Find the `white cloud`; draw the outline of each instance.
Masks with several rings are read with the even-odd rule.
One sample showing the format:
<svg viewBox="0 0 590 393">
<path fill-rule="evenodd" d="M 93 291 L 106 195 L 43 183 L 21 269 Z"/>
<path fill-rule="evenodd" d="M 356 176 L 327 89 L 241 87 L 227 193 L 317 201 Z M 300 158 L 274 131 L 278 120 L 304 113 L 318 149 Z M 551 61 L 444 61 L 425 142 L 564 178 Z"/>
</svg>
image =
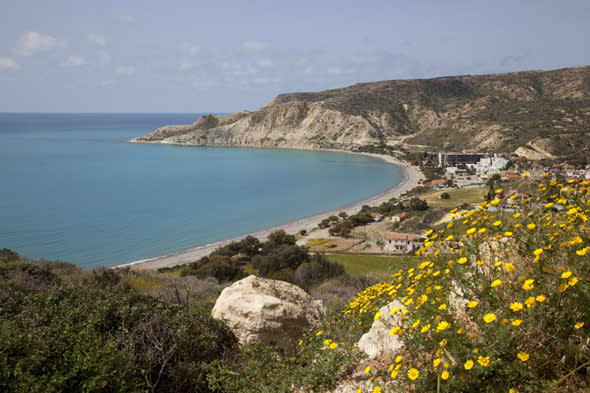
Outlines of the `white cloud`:
<svg viewBox="0 0 590 393">
<path fill-rule="evenodd" d="M 120 66 L 116 68 L 115 71 L 117 74 L 128 75 L 134 75 L 136 72 L 136 68 L 133 66 Z"/>
<path fill-rule="evenodd" d="M 280 81 L 280 79 L 279 78 L 265 77 L 259 77 L 254 79 L 254 82 L 258 84 L 267 84 L 276 83 Z"/>
<path fill-rule="evenodd" d="M 235 78 L 256 75 L 259 71 L 254 67 L 250 65 L 244 65 L 234 62 L 224 62 L 222 65 L 222 71 L 225 76 L 226 81 Z"/>
<path fill-rule="evenodd" d="M 104 47 L 106 44 L 106 40 L 104 36 L 99 34 L 93 33 L 89 33 L 87 38 L 89 43 L 94 44 L 98 46 Z"/>
<path fill-rule="evenodd" d="M 114 23 L 122 25 L 128 25 L 134 22 L 134 17 L 129 15 L 117 13 L 111 15 L 111 19 Z"/>
<path fill-rule="evenodd" d="M 199 53 L 200 49 L 200 46 L 189 42 L 183 42 L 180 46 L 180 51 L 184 54 L 188 56 L 195 56 Z"/>
<path fill-rule="evenodd" d="M 107 65 L 111 63 L 111 56 L 109 52 L 105 51 L 101 51 L 96 55 L 98 55 L 98 59 L 100 64 L 103 65 Z"/>
<path fill-rule="evenodd" d="M 216 86 L 215 82 L 209 79 L 205 78 L 199 78 L 201 79 L 197 79 L 192 82 L 192 87 L 193 87 L 200 90 L 206 90 L 208 89 Z"/>
<path fill-rule="evenodd" d="M 272 59 L 268 58 L 261 58 L 256 61 L 256 63 L 258 66 L 267 68 L 272 67 L 274 66 Z"/>
<path fill-rule="evenodd" d="M 330 75 L 335 75 L 350 74 L 354 72 L 354 70 L 350 69 L 343 69 L 342 67 L 338 66 L 332 66 L 327 69 L 327 74 Z"/>
<path fill-rule="evenodd" d="M 82 56 L 69 56 L 62 64 L 62 66 L 67 67 L 75 67 L 80 66 L 86 64 L 86 59 Z"/>
<path fill-rule="evenodd" d="M 114 84 L 113 80 L 104 80 L 103 82 L 102 80 L 101 86 L 104 87 L 109 87 L 113 85 Z"/>
<path fill-rule="evenodd" d="M 9 58 L 0 58 L 0 70 L 16 70 L 20 68 L 19 66 L 13 59 Z"/>
<path fill-rule="evenodd" d="M 378 60 L 376 56 L 362 55 L 358 55 L 360 56 L 352 56 L 350 57 L 350 61 L 357 64 L 376 64 Z"/>
<path fill-rule="evenodd" d="M 195 66 L 192 63 L 188 62 L 181 62 L 178 67 L 179 71 L 186 71 L 191 69 Z"/>
<path fill-rule="evenodd" d="M 45 35 L 35 32 L 28 32 L 22 36 L 18 41 L 16 52 L 18 55 L 25 56 L 30 56 L 40 52 L 52 50 L 58 48 L 65 47 L 65 42 L 59 40 L 49 35 Z"/>
<path fill-rule="evenodd" d="M 303 72 L 304 72 L 305 75 L 309 75 L 313 74 L 314 70 L 312 66 L 309 66 L 305 68 Z"/>
<path fill-rule="evenodd" d="M 237 49 L 239 52 L 249 54 L 261 52 L 265 50 L 268 46 L 268 42 L 258 41 L 245 41 L 238 44 Z"/>
</svg>

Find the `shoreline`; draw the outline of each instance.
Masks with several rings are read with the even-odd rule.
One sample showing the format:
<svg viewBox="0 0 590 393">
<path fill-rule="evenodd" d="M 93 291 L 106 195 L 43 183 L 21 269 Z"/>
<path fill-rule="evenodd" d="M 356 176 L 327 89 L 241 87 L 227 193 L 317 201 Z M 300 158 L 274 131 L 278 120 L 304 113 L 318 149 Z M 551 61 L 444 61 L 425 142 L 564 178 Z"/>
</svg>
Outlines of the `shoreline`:
<svg viewBox="0 0 590 393">
<path fill-rule="evenodd" d="M 342 211 L 350 215 L 355 214 L 364 205 L 376 205 L 387 201 L 392 198 L 397 198 L 404 193 L 419 185 L 419 181 L 424 178 L 419 168 L 411 165 L 394 157 L 372 153 L 364 153 L 330 149 L 329 151 L 335 151 L 368 156 L 380 159 L 392 165 L 402 168 L 402 178 L 399 184 L 384 192 L 340 209 L 328 211 L 281 225 L 255 232 L 245 234 L 228 239 L 187 249 L 156 257 L 134 261 L 112 267 L 153 270 L 171 267 L 192 262 L 208 255 L 216 249 L 250 235 L 264 241 L 271 232 L 281 229 L 290 234 L 295 234 L 304 229 L 308 231 L 316 227 L 319 222 L 328 216 L 337 214 Z"/>
</svg>

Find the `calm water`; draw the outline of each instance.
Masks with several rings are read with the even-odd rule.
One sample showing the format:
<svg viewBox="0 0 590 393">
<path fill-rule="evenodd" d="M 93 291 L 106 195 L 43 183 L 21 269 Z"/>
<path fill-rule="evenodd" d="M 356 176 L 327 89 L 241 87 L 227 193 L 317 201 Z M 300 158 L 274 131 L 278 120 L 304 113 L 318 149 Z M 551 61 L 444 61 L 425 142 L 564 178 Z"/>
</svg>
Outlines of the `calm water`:
<svg viewBox="0 0 590 393">
<path fill-rule="evenodd" d="M 401 181 L 401 169 L 372 158 L 332 152 L 239 148 L 187 147 L 126 143 L 129 138 L 143 135 L 165 124 L 190 124 L 199 114 L 0 114 L 0 248 L 7 247 L 29 257 L 66 260 L 83 266 L 112 265 L 152 257 L 257 231 L 344 206 L 384 191 Z"/>
</svg>

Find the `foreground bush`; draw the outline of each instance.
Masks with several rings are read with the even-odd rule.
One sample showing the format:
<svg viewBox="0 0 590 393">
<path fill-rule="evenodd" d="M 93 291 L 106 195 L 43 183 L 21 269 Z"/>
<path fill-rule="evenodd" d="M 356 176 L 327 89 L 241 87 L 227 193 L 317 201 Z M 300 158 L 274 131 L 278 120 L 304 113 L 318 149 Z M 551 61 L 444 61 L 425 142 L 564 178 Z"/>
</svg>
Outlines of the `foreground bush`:
<svg viewBox="0 0 590 393">
<path fill-rule="evenodd" d="M 0 360 L 0 392 L 209 392 L 205 368 L 210 362 L 237 351 L 236 339 L 227 328 L 210 318 L 210 309 L 170 304 L 142 295 L 123 285 L 100 289 L 90 283 L 84 286 L 53 286 L 33 295 L 26 295 L 5 281 L 0 290 Z"/>
<path fill-rule="evenodd" d="M 403 306 L 392 311 L 395 317 L 389 334 L 398 336 L 406 349 L 383 356 L 389 366 L 371 373 L 375 378 L 373 391 L 407 390 L 454 392 L 493 392 L 562 391 L 566 385 L 575 390 L 590 385 L 590 279 L 590 230 L 588 221 L 590 194 L 587 182 L 552 183 L 540 183 L 537 195 L 517 203 L 515 198 L 501 198 L 502 190 L 496 190 L 496 198 L 474 210 L 455 212 L 441 230 L 428 232 L 429 239 L 418 253 L 424 259 L 418 268 L 400 271 L 394 275 L 393 281 L 372 286 L 353 300 L 345 312 L 351 322 L 362 319 L 369 313 L 375 320 L 384 317 L 375 311 L 387 300 L 398 299 Z M 514 208 L 492 212 L 488 208 L 511 204 Z"/>
</svg>

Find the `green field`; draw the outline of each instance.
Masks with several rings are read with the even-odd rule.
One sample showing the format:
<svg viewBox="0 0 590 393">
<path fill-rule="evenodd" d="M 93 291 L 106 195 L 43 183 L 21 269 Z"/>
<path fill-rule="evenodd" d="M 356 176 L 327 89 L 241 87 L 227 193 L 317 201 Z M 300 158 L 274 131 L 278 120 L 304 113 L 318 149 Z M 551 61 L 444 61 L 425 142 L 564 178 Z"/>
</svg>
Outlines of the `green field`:
<svg viewBox="0 0 590 393">
<path fill-rule="evenodd" d="M 420 195 L 420 198 L 426 201 L 429 206 L 438 208 L 449 209 L 460 206 L 465 203 L 469 204 L 474 203 L 478 203 L 484 200 L 488 191 L 488 187 L 476 187 L 472 188 L 464 188 L 434 191 Z M 451 197 L 448 199 L 441 199 L 438 197 L 446 191 Z"/>
<path fill-rule="evenodd" d="M 399 268 L 405 268 L 417 265 L 417 258 L 405 256 L 389 256 L 358 254 L 325 254 L 328 260 L 339 263 L 343 265 L 346 273 L 352 276 L 363 276 L 371 273 L 384 274 L 394 273 Z"/>
</svg>

